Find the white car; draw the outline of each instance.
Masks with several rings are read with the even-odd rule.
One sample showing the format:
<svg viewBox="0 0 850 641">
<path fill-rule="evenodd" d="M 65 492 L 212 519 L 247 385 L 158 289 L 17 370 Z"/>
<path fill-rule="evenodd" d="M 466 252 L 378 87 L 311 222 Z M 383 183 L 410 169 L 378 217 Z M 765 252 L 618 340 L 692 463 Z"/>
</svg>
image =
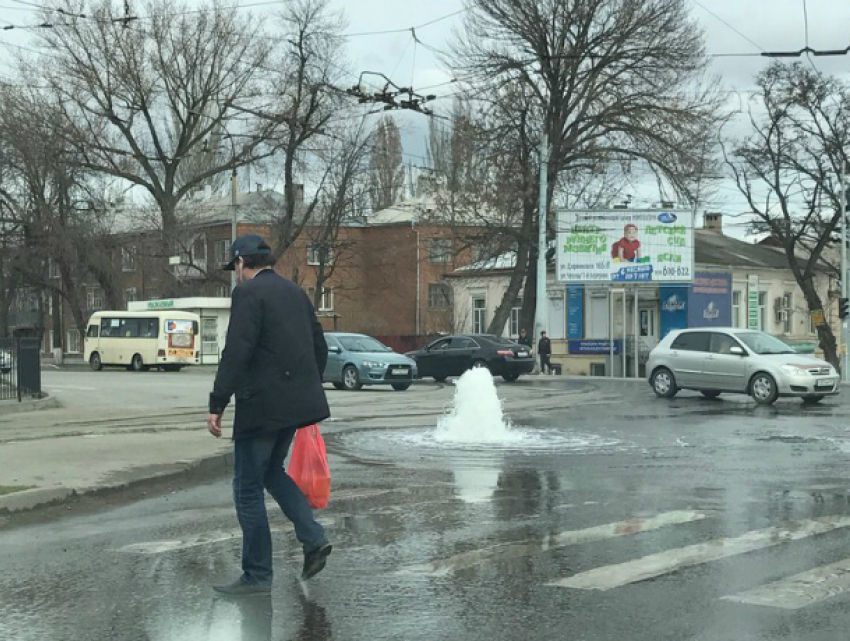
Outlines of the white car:
<svg viewBox="0 0 850 641">
<path fill-rule="evenodd" d="M 650 354 L 647 366 L 649 382 L 658 397 L 671 398 L 681 389 L 697 390 L 707 397 L 714 398 L 725 392 L 748 394 L 759 404 L 773 404 L 780 396 L 801 398 L 806 403 L 820 402 L 824 397 L 839 394 L 839 373 L 831 364 L 815 357 L 798 353 L 783 341 L 763 332 L 738 329 L 712 329 L 679 330 L 670 332 Z"/>
</svg>

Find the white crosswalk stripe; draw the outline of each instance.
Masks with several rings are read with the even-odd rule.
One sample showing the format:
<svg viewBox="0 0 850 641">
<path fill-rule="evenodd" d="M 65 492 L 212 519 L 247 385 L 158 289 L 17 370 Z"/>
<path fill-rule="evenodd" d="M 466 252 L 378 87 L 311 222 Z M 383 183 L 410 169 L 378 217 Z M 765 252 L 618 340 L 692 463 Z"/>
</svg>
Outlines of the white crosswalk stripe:
<svg viewBox="0 0 850 641">
<path fill-rule="evenodd" d="M 632 561 L 597 568 L 549 583 L 550 586 L 590 590 L 608 590 L 671 573 L 681 569 L 707 563 L 729 557 L 815 536 L 850 526 L 850 516 L 830 516 L 795 522 L 782 526 L 751 531 L 736 537 L 722 538 L 646 556 Z"/>
<path fill-rule="evenodd" d="M 474 550 L 424 564 L 408 567 L 400 572 L 405 573 L 419 573 L 433 575 L 443 575 L 475 566 L 488 561 L 501 561 L 518 558 L 556 548 L 593 542 L 636 534 L 668 526 L 682 524 L 705 519 L 707 515 L 702 511 L 683 510 L 664 513 L 652 517 L 632 519 L 579 530 L 561 532 L 536 541 L 519 543 L 496 545 Z"/>
<path fill-rule="evenodd" d="M 850 591 L 850 558 L 836 563 L 827 565 L 733 595 L 722 597 L 723 600 L 739 603 L 795 610 L 811 605 L 846 592 Z"/>
</svg>

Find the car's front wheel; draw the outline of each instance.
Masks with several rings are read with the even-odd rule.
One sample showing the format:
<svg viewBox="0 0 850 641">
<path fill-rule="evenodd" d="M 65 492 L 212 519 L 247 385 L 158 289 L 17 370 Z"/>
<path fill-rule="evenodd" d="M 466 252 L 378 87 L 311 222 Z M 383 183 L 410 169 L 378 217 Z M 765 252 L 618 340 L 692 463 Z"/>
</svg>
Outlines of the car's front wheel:
<svg viewBox="0 0 850 641">
<path fill-rule="evenodd" d="M 659 368 L 652 374 L 652 386 L 653 390 L 658 397 L 665 398 L 672 398 L 678 392 L 675 377 L 669 369 L 665 368 Z"/>
<path fill-rule="evenodd" d="M 410 388 L 411 384 L 409 383 L 394 383 L 393 385 L 392 383 L 392 388 L 397 391 L 405 391 Z"/>
<path fill-rule="evenodd" d="M 362 389 L 362 384 L 357 370 L 354 366 L 350 365 L 343 370 L 343 385 L 345 390 L 352 391 L 356 391 Z"/>
<path fill-rule="evenodd" d="M 750 393 L 752 397 L 758 404 L 767 405 L 773 404 L 778 399 L 778 389 L 775 379 L 768 373 L 762 372 L 755 375 L 751 381 L 750 386 Z"/>
</svg>

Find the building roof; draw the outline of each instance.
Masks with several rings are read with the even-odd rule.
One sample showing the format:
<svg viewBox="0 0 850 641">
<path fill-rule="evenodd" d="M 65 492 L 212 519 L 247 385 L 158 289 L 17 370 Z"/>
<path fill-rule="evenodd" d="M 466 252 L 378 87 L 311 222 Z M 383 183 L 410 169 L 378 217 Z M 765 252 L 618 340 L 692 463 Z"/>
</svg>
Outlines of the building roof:
<svg viewBox="0 0 850 641">
<path fill-rule="evenodd" d="M 700 265 L 710 265 L 748 269 L 790 269 L 787 257 L 781 248 L 763 244 L 751 243 L 727 236 L 721 233 L 705 230 L 695 230 L 695 264 Z M 805 267 L 807 261 L 797 258 L 801 267 Z"/>
<path fill-rule="evenodd" d="M 746 269 L 766 269 L 789 270 L 789 264 L 783 249 L 763 244 L 755 244 L 733 238 L 714 231 L 702 230 L 695 230 L 694 244 L 695 248 L 695 265 Z M 471 264 L 457 269 L 448 276 L 460 277 L 473 274 L 502 272 L 514 269 L 516 262 L 516 253 L 510 252 L 494 258 Z M 806 260 L 797 258 L 803 268 L 806 264 Z M 818 271 L 828 271 L 828 266 L 822 265 Z"/>
</svg>

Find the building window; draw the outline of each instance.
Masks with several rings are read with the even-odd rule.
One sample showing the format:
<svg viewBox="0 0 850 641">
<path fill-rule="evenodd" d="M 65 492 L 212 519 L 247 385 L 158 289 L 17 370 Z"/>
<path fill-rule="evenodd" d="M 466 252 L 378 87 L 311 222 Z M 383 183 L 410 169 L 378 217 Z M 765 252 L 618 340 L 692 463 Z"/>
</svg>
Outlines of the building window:
<svg viewBox="0 0 850 641">
<path fill-rule="evenodd" d="M 137 300 L 137 292 L 136 288 L 129 288 L 125 290 L 125 298 L 127 303 L 134 302 Z"/>
<path fill-rule="evenodd" d="M 90 311 L 98 311 L 104 309 L 103 298 L 103 290 L 100 288 L 88 288 L 86 292 L 86 309 Z"/>
<path fill-rule="evenodd" d="M 522 299 L 516 299 L 515 306 L 511 309 L 510 320 L 510 336 L 515 337 L 519 336 L 520 330 L 520 320 L 522 304 Z"/>
<path fill-rule="evenodd" d="M 216 296 L 222 298 L 226 298 L 230 297 L 230 287 L 227 285 L 218 285 L 216 289 Z"/>
<path fill-rule="evenodd" d="M 483 334 L 486 330 L 486 298 L 478 296 L 472 298 L 472 318 L 473 334 Z"/>
<path fill-rule="evenodd" d="M 192 264 L 196 264 L 205 262 L 207 257 L 206 238 L 203 234 L 194 239 L 191 255 Z"/>
<path fill-rule="evenodd" d="M 122 272 L 134 272 L 136 269 L 136 248 L 132 246 L 130 247 L 122 247 L 121 253 L 122 257 Z"/>
<path fill-rule="evenodd" d="M 319 311 L 333 311 L 334 307 L 333 288 L 326 288 L 322 287 L 322 292 L 319 303 Z"/>
<path fill-rule="evenodd" d="M 741 316 L 741 299 L 742 295 L 741 291 L 733 291 L 732 296 L 732 319 L 733 327 L 738 328 L 742 328 L 743 324 Z"/>
<path fill-rule="evenodd" d="M 333 311 L 333 306 L 334 302 L 333 297 L 333 289 L 323 287 L 321 296 L 319 298 L 317 311 L 324 312 L 328 312 Z M 315 294 L 315 287 L 309 287 L 307 291 L 308 296 L 313 302 Z"/>
<path fill-rule="evenodd" d="M 312 266 L 327 265 L 332 263 L 333 257 L 333 250 L 325 245 L 321 244 L 310 244 L 308 248 L 308 264 Z"/>
<path fill-rule="evenodd" d="M 429 285 L 429 308 L 435 310 L 443 310 L 451 308 L 452 292 L 450 286 L 444 283 L 433 283 Z"/>
<path fill-rule="evenodd" d="M 50 279 L 57 279 L 61 277 L 61 275 L 58 262 L 52 258 L 48 258 L 48 275 Z"/>
<path fill-rule="evenodd" d="M 217 263 L 224 265 L 230 261 L 230 257 L 231 239 L 222 239 L 215 242 L 214 250 Z"/>
<path fill-rule="evenodd" d="M 81 351 L 81 337 L 78 329 L 69 329 L 67 332 L 67 352 L 70 354 L 79 354 Z"/>
<path fill-rule="evenodd" d="M 783 302 L 785 310 L 784 329 L 784 333 L 790 335 L 793 331 L 793 320 L 794 316 L 793 297 L 793 293 L 789 292 L 786 292 L 783 298 Z"/>
<path fill-rule="evenodd" d="M 452 244 L 451 239 L 433 238 L 428 240 L 428 261 L 432 263 L 448 263 L 451 261 L 452 253 Z"/>
</svg>

